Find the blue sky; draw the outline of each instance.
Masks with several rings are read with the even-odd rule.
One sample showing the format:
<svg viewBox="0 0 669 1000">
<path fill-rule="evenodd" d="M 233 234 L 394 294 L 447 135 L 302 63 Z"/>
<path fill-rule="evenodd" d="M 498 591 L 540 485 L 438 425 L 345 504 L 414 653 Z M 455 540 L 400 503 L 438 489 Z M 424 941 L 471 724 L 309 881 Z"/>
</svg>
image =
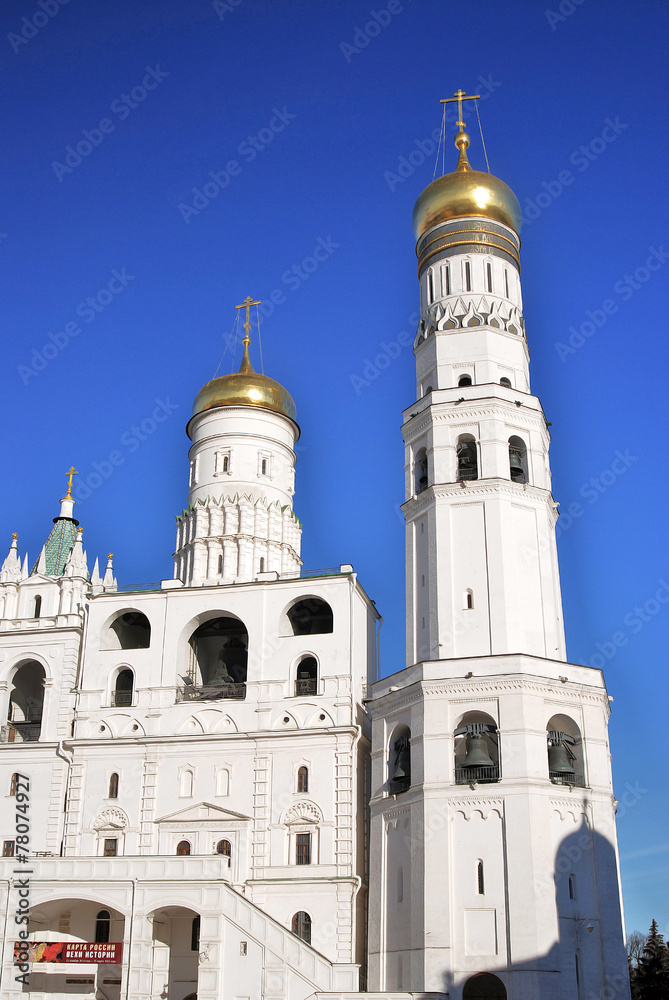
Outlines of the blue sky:
<svg viewBox="0 0 669 1000">
<path fill-rule="evenodd" d="M 622 802 L 619 831 L 628 928 L 647 929 L 652 916 L 669 932 L 665 713 L 669 571 L 665 524 L 666 276 L 669 272 L 668 215 L 659 177 L 665 162 L 667 8 L 654 2 L 582 3 L 393 1 L 389 3 L 238 0 L 93 4 L 7 1 L 0 12 L 0 68 L 6 111 L 0 228 L 4 338 L 1 523 L 34 561 L 47 535 L 71 464 L 97 485 L 77 507 L 90 557 L 113 551 L 119 583 L 149 583 L 171 575 L 175 517 L 187 499 L 187 421 L 196 391 L 215 373 L 238 304 L 248 294 L 271 303 L 262 327 L 265 370 L 292 391 L 302 429 L 295 508 L 304 525 L 303 554 L 306 569 L 352 562 L 383 615 L 382 660 L 385 674 L 404 663 L 403 453 L 400 411 L 414 400 L 414 357 L 396 338 L 415 326 L 417 291 L 410 210 L 435 169 L 429 138 L 442 119 L 439 100 L 459 88 L 481 94 L 480 111 L 491 170 L 512 186 L 524 210 L 522 276 L 533 385 L 551 422 L 554 496 L 561 502 L 559 550 L 570 660 L 604 666 L 613 708 L 611 727 L 616 795 Z M 476 120 L 470 110 L 471 162 L 485 168 Z M 301 266 L 318 245 L 323 262 Z M 449 138 L 447 169 L 456 162 Z"/>
</svg>

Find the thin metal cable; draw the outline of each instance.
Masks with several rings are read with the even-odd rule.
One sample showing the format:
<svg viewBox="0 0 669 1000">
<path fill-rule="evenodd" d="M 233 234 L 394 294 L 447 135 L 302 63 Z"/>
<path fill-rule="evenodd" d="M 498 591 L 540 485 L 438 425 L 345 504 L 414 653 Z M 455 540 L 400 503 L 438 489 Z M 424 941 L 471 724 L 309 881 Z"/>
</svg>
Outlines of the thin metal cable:
<svg viewBox="0 0 669 1000">
<path fill-rule="evenodd" d="M 478 100 L 475 100 L 475 104 L 477 116 L 480 132 L 488 173 L 490 173 L 490 169 L 487 154 L 485 143 L 484 139 L 480 120 L 478 104 Z"/>
<path fill-rule="evenodd" d="M 264 376 L 264 366 L 262 350 L 262 346 L 260 328 L 259 310 L 257 303 L 256 305 L 257 327 L 260 358 L 261 364 L 261 372 Z"/>
<path fill-rule="evenodd" d="M 236 320 L 228 336 L 224 350 L 219 361 L 219 363 L 213 377 L 216 377 L 223 361 L 223 359 L 228 350 L 233 333 L 235 334 L 238 323 L 239 318 L 239 314 L 237 312 L 236 316 Z M 234 355 L 233 360 L 234 362 Z"/>
<path fill-rule="evenodd" d="M 433 175 L 433 180 L 435 179 L 440 149 L 441 147 L 445 152 L 445 139 L 446 109 L 444 104 L 440 135 L 436 154 L 435 165 Z M 443 141 L 443 147 L 441 146 Z M 443 165 L 442 167 L 442 173 L 443 171 Z"/>
</svg>

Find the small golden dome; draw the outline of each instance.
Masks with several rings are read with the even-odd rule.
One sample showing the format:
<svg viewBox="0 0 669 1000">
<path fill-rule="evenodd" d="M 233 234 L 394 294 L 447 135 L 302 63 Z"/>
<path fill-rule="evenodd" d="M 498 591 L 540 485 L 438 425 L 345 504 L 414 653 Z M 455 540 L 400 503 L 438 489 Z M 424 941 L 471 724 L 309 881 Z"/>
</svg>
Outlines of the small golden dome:
<svg viewBox="0 0 669 1000">
<path fill-rule="evenodd" d="M 507 226 L 519 235 L 521 222 L 521 208 L 515 195 L 508 185 L 498 178 L 488 173 L 472 170 L 467 158 L 466 150 L 469 144 L 469 137 L 462 131 L 455 136 L 455 144 L 460 153 L 456 170 L 436 179 L 421 193 L 414 207 L 412 220 L 415 237 L 417 241 L 430 229 L 441 223 L 464 217 L 483 217 Z"/>
<path fill-rule="evenodd" d="M 248 346 L 245 342 L 242 361 L 238 372 L 215 378 L 205 384 L 196 396 L 193 407 L 193 416 L 209 409 L 227 406 L 253 406 L 267 409 L 284 415 L 296 423 L 296 409 L 294 401 L 286 389 L 275 380 L 253 370 L 248 352 Z"/>
</svg>

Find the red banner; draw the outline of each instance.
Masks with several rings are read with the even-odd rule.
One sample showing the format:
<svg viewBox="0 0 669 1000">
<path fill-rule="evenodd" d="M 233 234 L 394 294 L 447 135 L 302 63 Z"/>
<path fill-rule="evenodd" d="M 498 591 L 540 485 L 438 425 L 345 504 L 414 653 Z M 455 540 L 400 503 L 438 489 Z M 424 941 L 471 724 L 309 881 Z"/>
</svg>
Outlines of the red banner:
<svg viewBox="0 0 669 1000">
<path fill-rule="evenodd" d="M 15 941 L 14 948 L 14 963 L 64 963 L 101 964 L 121 964 L 123 943 L 54 942 Z"/>
</svg>

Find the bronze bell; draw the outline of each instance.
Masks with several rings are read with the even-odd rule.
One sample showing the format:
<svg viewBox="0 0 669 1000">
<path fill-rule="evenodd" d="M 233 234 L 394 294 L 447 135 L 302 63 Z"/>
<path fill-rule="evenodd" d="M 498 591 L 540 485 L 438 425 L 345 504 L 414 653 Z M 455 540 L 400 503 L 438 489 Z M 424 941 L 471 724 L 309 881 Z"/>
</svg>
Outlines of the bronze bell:
<svg viewBox="0 0 669 1000">
<path fill-rule="evenodd" d="M 575 774 L 566 746 L 560 742 L 556 744 L 549 744 L 548 751 L 549 771 L 567 774 Z"/>
<path fill-rule="evenodd" d="M 391 780 L 395 782 L 400 782 L 410 778 L 410 753 L 409 749 L 405 748 L 399 751 L 395 768 Z"/>
<path fill-rule="evenodd" d="M 489 767 L 494 766 L 494 761 L 490 758 L 484 737 L 480 734 L 472 734 L 467 736 L 467 749 L 465 758 L 461 766 L 464 768 L 475 767 Z"/>
</svg>

